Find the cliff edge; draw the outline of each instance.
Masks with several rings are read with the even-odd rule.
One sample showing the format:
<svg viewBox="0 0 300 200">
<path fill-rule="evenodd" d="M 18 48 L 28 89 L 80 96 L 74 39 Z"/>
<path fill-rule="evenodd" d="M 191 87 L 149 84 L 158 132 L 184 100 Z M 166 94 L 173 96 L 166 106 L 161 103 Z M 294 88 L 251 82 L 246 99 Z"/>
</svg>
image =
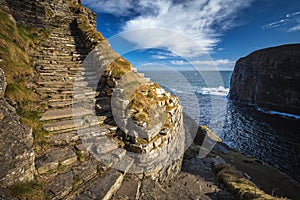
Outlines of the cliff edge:
<svg viewBox="0 0 300 200">
<path fill-rule="evenodd" d="M 300 115 L 300 44 L 291 44 L 258 50 L 249 55 L 238 60 L 231 78 L 229 98 L 236 101 L 251 104 L 269 110 L 296 114 Z"/>
</svg>

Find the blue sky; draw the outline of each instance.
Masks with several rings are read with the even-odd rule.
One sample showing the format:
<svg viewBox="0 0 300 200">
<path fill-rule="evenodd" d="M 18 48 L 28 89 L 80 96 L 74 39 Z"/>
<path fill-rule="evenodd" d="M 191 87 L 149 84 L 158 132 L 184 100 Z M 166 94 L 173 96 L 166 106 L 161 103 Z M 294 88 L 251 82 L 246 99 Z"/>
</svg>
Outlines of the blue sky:
<svg viewBox="0 0 300 200">
<path fill-rule="evenodd" d="M 97 13 L 97 29 L 110 41 L 112 48 L 131 62 L 134 66 L 139 68 L 150 63 L 172 67 L 178 69 L 187 69 L 194 67 L 200 70 L 232 70 L 235 62 L 238 58 L 245 56 L 255 50 L 267 47 L 291 43 L 300 43 L 300 1 L 296 0 L 187 0 L 183 1 L 177 0 L 83 0 L 83 4 Z"/>
</svg>

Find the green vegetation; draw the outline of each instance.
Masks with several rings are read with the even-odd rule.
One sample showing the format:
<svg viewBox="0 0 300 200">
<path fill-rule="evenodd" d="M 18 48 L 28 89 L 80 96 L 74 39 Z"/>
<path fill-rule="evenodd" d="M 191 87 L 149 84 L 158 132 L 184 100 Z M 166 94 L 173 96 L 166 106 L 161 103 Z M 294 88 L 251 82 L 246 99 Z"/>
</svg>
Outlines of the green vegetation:
<svg viewBox="0 0 300 200">
<path fill-rule="evenodd" d="M 106 70 L 107 72 L 111 72 L 111 77 L 116 79 L 120 79 L 124 74 L 131 71 L 132 67 L 132 66 L 128 61 L 121 57 L 118 57 L 117 59 L 112 62 Z"/>
<path fill-rule="evenodd" d="M 32 48 L 33 44 L 32 36 L 30 36 L 29 30 L 27 30 L 23 27 L 19 26 L 17 27 L 10 19 L 8 15 L 2 11 L 0 11 L 0 27 L 1 25 L 0 34 L 0 56 L 3 61 L 1 62 L 1 66 L 4 71 L 7 78 L 8 84 L 14 82 L 17 77 L 32 75 L 33 71 L 30 65 L 29 57 L 26 51 L 27 49 Z"/>
<path fill-rule="evenodd" d="M 84 156 L 81 152 L 82 151 L 76 150 L 77 160 L 80 162 L 84 162 L 85 161 L 85 157 Z"/>
<path fill-rule="evenodd" d="M 11 192 L 13 196 L 18 198 L 22 200 L 44 200 L 45 198 L 44 190 L 42 185 L 36 182 L 35 182 L 31 181 L 33 182 L 20 183 L 13 185 L 10 189 Z"/>
<path fill-rule="evenodd" d="M 277 198 L 267 194 L 256 186 L 254 183 L 247 179 L 242 175 L 240 171 L 238 171 L 232 167 L 223 164 L 219 164 L 217 171 L 218 171 L 217 175 L 218 181 L 224 184 L 229 190 L 235 194 L 238 199 L 246 200 L 259 199 L 274 200 L 281 199 L 283 198 Z"/>
<path fill-rule="evenodd" d="M 130 109 L 137 111 L 134 113 L 132 113 L 132 118 L 136 121 L 144 123 L 149 124 L 149 115 L 151 107 L 157 105 L 159 101 L 159 99 L 156 93 L 154 88 L 149 85 L 144 84 L 139 87 L 132 95 L 130 101 L 130 105 L 129 103 Z"/>
<path fill-rule="evenodd" d="M 134 110 L 135 112 L 131 114 L 132 119 L 138 122 L 145 123 L 149 125 L 150 121 L 150 117 L 149 116 L 151 112 L 151 109 L 155 108 L 155 106 L 159 106 L 160 102 L 165 109 L 166 111 L 164 128 L 171 129 L 173 129 L 173 124 L 172 124 L 169 111 L 175 107 L 175 105 L 170 105 L 169 100 L 169 99 L 166 95 L 158 96 L 156 92 L 156 89 L 160 89 L 160 86 L 156 83 L 152 83 L 154 84 L 146 84 L 142 85 L 137 89 L 135 91 L 131 96 L 129 105 L 130 109 Z M 172 98 L 176 98 L 175 97 L 171 95 Z"/>
<path fill-rule="evenodd" d="M 91 39 L 96 43 L 100 42 L 100 41 L 104 40 L 104 38 L 101 33 L 96 30 L 94 26 L 91 25 L 88 18 L 84 15 L 79 15 L 77 18 L 77 23 L 78 27 L 81 31 L 86 37 Z"/>
<path fill-rule="evenodd" d="M 32 127 L 37 144 L 42 145 L 45 131 L 43 131 L 41 122 L 39 122 L 39 98 L 30 87 L 30 82 L 34 75 L 34 70 L 33 70 L 29 55 L 31 51 L 35 48 L 35 42 L 48 36 L 48 31 L 44 29 L 36 29 L 17 25 L 11 20 L 9 15 L 0 10 L 0 49 L 1 67 L 3 70 L 7 79 L 7 87 L 5 93 L 5 97 L 16 103 L 17 112 L 21 117 L 21 122 L 26 125 Z"/>
</svg>

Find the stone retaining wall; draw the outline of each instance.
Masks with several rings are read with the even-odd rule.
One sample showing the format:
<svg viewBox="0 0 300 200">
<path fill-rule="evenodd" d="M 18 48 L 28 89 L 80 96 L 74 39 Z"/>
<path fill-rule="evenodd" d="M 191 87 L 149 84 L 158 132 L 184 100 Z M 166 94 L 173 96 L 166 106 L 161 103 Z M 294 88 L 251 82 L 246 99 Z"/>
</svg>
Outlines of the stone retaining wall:
<svg viewBox="0 0 300 200">
<path fill-rule="evenodd" d="M 87 47 L 93 49 L 86 58 L 83 64 L 87 71 L 96 71 L 98 74 L 97 80 L 100 82 L 90 82 L 90 85 L 98 90 L 99 94 L 96 106 L 103 115 L 109 115 L 113 115 L 118 128 L 115 135 L 113 135 L 113 139 L 118 141 L 119 147 L 127 150 L 127 155 L 122 159 L 133 159 L 134 163 L 129 172 L 139 172 L 156 180 L 163 181 L 176 175 L 181 170 L 181 164 L 184 148 L 185 135 L 182 118 L 182 107 L 176 97 L 173 98 L 169 93 L 163 90 L 157 95 L 165 95 L 166 101 L 174 102 L 173 109 L 164 112 L 169 118 L 172 128 L 161 127 L 153 132 L 153 137 L 147 137 L 148 133 L 142 134 L 142 127 L 136 126 L 141 128 L 134 134 L 130 133 L 128 138 L 128 134 L 131 130 L 127 122 L 128 117 L 125 113 L 128 106 L 128 99 L 119 99 L 126 90 L 132 90 L 132 88 L 126 88 L 122 89 L 118 88 L 119 83 L 126 75 L 132 78 L 134 75 L 137 79 L 131 82 L 138 81 L 140 85 L 147 84 L 149 85 L 154 84 L 147 78 L 145 78 L 143 74 L 137 73 L 137 70 L 131 67 L 130 63 L 121 57 L 111 49 L 107 41 L 98 35 L 95 29 L 81 30 L 81 36 Z M 128 63 L 131 69 L 126 71 L 120 76 L 114 72 L 112 65 L 118 65 L 118 62 Z M 103 114 L 103 107 L 107 112 Z M 87 81 L 90 78 L 86 76 Z M 146 142 L 140 143 L 141 140 Z"/>
</svg>

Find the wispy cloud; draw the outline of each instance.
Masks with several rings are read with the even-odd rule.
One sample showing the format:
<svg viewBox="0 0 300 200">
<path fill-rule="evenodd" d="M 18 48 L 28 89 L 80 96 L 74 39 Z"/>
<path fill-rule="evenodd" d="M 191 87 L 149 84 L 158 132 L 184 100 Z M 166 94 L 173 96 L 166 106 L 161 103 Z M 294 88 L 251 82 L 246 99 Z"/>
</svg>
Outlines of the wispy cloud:
<svg viewBox="0 0 300 200">
<path fill-rule="evenodd" d="M 288 32 L 291 32 L 300 31 L 300 24 L 298 25 L 297 25 L 288 29 Z"/>
<path fill-rule="evenodd" d="M 299 15 L 300 15 L 300 12 L 293 12 L 295 13 L 287 14 L 286 17 L 288 18 L 293 17 Z"/>
<path fill-rule="evenodd" d="M 83 0 L 83 4 L 88 6 L 88 7 L 92 8 L 96 11 L 102 13 L 107 13 L 119 16 L 125 16 L 130 15 L 130 12 L 134 6 L 134 0 L 121 0 L 123 1 L 117 0 Z"/>
<path fill-rule="evenodd" d="M 171 57 L 160 55 L 152 55 L 152 58 L 155 59 L 160 59 L 160 60 L 164 59 L 168 59 Z"/>
<path fill-rule="evenodd" d="M 194 0 L 185 0 L 181 1 L 175 0 L 128 0 L 124 1 L 110 0 L 91 0 L 85 4 L 100 12 L 108 13 L 119 16 L 126 16 L 126 20 L 121 29 L 126 32 L 130 31 L 130 34 L 125 35 L 127 40 L 133 43 L 139 48 L 159 48 L 164 49 L 181 56 L 190 57 L 195 57 L 205 53 L 211 53 L 220 41 L 223 33 L 238 25 L 235 20 L 239 12 L 248 7 L 254 0 Z"/>
<path fill-rule="evenodd" d="M 169 52 L 161 51 L 149 51 L 148 53 L 152 54 L 152 59 L 164 60 L 168 59 L 172 59 L 177 58 L 177 56 Z"/>
<path fill-rule="evenodd" d="M 262 27 L 265 29 L 272 29 L 276 28 L 280 29 L 284 31 L 291 32 L 300 31 L 300 12 L 293 12 L 295 13 L 290 13 L 285 16 L 284 18 L 280 19 L 279 20 L 268 24 Z"/>
</svg>

